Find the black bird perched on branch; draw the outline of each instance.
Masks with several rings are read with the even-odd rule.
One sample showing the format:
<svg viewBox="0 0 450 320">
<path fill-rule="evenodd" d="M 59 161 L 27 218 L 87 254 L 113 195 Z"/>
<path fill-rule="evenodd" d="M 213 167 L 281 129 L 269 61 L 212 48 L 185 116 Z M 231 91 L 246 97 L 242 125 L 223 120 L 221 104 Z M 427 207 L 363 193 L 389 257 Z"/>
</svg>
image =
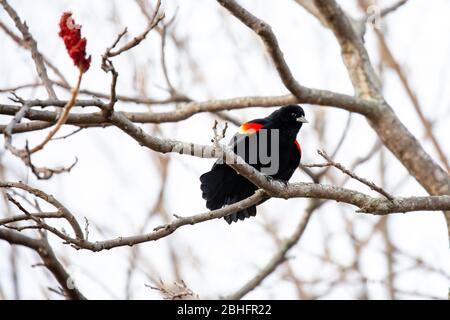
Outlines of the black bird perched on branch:
<svg viewBox="0 0 450 320">
<path fill-rule="evenodd" d="M 234 135 L 229 144 L 235 153 L 260 172 L 266 174 L 268 178 L 287 182 L 291 177 L 300 163 L 301 155 L 301 149 L 296 137 L 303 123 L 307 123 L 303 109 L 297 105 L 287 105 L 275 111 L 266 118 L 252 120 L 241 125 L 238 133 Z M 257 190 L 256 186 L 229 166 L 222 159 L 218 159 L 210 171 L 205 173 L 200 177 L 202 196 L 206 201 L 207 209 L 214 210 L 238 202 L 250 196 Z M 225 217 L 224 218 L 229 224 L 256 215 L 256 206 L 253 206 Z"/>
</svg>

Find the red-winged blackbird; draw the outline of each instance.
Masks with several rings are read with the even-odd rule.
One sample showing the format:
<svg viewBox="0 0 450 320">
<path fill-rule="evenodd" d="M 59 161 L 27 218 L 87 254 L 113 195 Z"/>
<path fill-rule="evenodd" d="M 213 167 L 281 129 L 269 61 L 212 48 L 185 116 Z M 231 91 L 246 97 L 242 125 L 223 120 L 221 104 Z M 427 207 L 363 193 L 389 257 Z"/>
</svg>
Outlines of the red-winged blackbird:
<svg viewBox="0 0 450 320">
<path fill-rule="evenodd" d="M 235 153 L 260 172 L 267 174 L 268 178 L 275 179 L 287 182 L 299 165 L 301 156 L 301 149 L 296 137 L 303 123 L 307 122 L 304 111 L 299 105 L 289 105 L 280 108 L 265 118 L 252 120 L 241 125 L 239 132 L 233 136 L 229 145 Z M 200 177 L 202 194 L 208 209 L 214 210 L 239 201 L 251 196 L 258 188 L 244 177 L 239 174 L 220 159 L 215 163 L 210 171 L 205 173 Z M 229 224 L 256 215 L 256 205 L 225 217 L 225 219 Z"/>
</svg>

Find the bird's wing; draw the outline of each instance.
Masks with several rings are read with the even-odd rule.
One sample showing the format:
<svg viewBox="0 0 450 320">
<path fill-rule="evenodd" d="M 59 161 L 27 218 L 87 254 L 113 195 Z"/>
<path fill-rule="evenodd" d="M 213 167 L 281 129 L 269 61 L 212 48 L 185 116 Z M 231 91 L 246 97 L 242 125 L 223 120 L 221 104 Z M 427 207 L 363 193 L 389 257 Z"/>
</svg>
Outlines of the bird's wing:
<svg viewBox="0 0 450 320">
<path fill-rule="evenodd" d="M 248 136 L 257 132 L 261 129 L 263 129 L 268 122 L 268 120 L 264 119 L 256 119 L 244 123 L 240 126 L 238 131 L 231 139 L 228 145 L 233 148 L 234 148 L 240 143 Z"/>
<path fill-rule="evenodd" d="M 229 140 L 228 146 L 237 154 L 238 147 L 245 143 L 245 139 L 251 135 L 257 132 L 265 126 L 269 121 L 265 119 L 256 119 L 244 123 L 240 126 L 238 132 Z M 223 160 L 218 159 L 213 166 L 213 169 L 219 166 L 223 165 Z M 244 158 L 246 156 L 239 155 Z"/>
</svg>

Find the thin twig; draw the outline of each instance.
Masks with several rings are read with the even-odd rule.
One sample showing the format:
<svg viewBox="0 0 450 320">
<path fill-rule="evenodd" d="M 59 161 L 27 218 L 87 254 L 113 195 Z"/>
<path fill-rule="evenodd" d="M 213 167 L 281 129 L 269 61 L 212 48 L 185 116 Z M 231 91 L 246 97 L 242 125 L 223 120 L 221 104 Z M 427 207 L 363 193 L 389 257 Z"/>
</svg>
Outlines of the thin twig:
<svg viewBox="0 0 450 320">
<path fill-rule="evenodd" d="M 352 178 L 359 181 L 364 184 L 368 186 L 373 190 L 376 191 L 386 197 L 388 199 L 393 201 L 394 197 L 388 193 L 382 188 L 364 178 L 358 176 L 353 172 L 346 168 L 341 164 L 333 161 L 324 150 L 318 150 L 317 153 L 329 162 L 323 165 L 324 166 L 333 166 Z"/>
<path fill-rule="evenodd" d="M 43 141 L 34 147 L 30 149 L 30 154 L 35 153 L 43 149 L 46 145 L 64 124 L 69 116 L 71 108 L 73 107 L 76 101 L 77 94 L 80 87 L 82 77 L 84 72 L 80 67 L 79 69 L 79 73 L 76 85 L 72 91 L 71 98 L 64 107 L 62 112 L 54 128 L 51 130 Z"/>
<path fill-rule="evenodd" d="M 55 137 L 50 140 L 62 140 L 74 135 L 84 129 L 86 128 L 80 127 L 75 130 L 65 135 L 59 137 Z"/>
<path fill-rule="evenodd" d="M 164 19 L 165 15 L 164 13 L 160 13 L 159 11 L 161 4 L 161 0 L 158 0 L 152 19 L 145 31 L 136 37 L 135 37 L 130 41 L 115 51 L 108 51 L 107 54 L 107 58 L 111 58 L 121 54 L 122 53 L 133 48 L 134 47 L 140 44 L 146 37 L 149 32 L 163 19 Z"/>
<path fill-rule="evenodd" d="M 392 5 L 381 10 L 380 15 L 382 17 L 384 17 L 389 14 L 395 11 L 408 2 L 408 0 L 401 0 Z"/>
</svg>

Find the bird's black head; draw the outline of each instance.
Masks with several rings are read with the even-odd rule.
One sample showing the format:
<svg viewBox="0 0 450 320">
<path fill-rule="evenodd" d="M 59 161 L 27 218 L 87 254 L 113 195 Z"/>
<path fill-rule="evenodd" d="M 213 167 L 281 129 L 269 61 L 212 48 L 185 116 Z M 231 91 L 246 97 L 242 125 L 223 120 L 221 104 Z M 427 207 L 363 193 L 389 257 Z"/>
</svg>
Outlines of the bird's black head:
<svg viewBox="0 0 450 320">
<path fill-rule="evenodd" d="M 288 105 L 282 107 L 276 111 L 272 113 L 269 117 L 272 121 L 276 122 L 280 125 L 280 129 L 285 128 L 291 128 L 298 131 L 301 127 L 303 123 L 308 123 L 305 117 L 305 113 L 302 107 L 298 105 Z"/>
</svg>

